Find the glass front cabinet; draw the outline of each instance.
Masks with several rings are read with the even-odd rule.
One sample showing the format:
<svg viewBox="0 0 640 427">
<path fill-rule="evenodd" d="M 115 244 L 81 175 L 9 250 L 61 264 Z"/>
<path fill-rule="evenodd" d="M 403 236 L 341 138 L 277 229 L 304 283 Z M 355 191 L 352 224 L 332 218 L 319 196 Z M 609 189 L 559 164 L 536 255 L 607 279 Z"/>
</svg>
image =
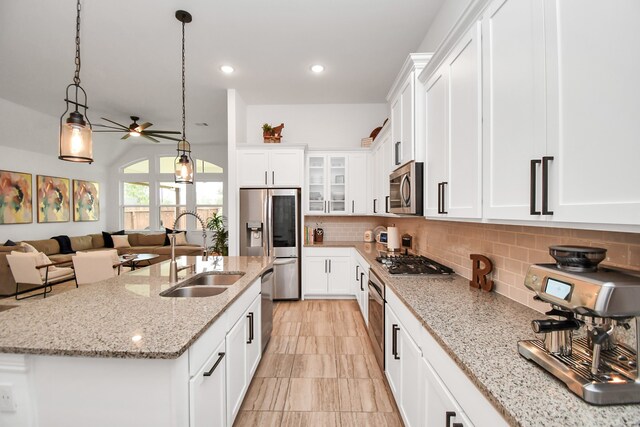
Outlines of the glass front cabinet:
<svg viewBox="0 0 640 427">
<path fill-rule="evenodd" d="M 312 215 L 335 214 L 347 214 L 347 208 L 346 195 L 347 155 L 309 154 L 307 158 L 307 186 L 308 184 L 307 193 L 306 214 Z"/>
</svg>

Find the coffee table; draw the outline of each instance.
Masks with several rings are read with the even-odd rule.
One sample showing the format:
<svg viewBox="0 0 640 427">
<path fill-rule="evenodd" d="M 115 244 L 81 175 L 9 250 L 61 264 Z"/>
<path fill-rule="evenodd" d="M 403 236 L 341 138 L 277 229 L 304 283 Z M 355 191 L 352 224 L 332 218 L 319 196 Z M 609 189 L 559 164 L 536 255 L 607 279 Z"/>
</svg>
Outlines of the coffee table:
<svg viewBox="0 0 640 427">
<path fill-rule="evenodd" d="M 123 265 L 130 267 L 132 271 L 139 267 L 141 262 L 146 262 L 146 265 L 152 265 L 150 261 L 160 256 L 158 254 L 144 253 L 136 254 L 135 253 L 135 257 L 130 258 L 120 257 L 123 261 Z"/>
</svg>

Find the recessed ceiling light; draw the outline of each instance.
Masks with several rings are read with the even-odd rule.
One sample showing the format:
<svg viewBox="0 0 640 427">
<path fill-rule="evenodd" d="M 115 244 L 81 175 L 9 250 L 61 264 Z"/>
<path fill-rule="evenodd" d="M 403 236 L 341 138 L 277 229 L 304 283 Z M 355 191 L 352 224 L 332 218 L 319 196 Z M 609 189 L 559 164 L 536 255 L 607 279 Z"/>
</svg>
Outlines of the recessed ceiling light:
<svg viewBox="0 0 640 427">
<path fill-rule="evenodd" d="M 311 67 L 311 71 L 313 71 L 315 73 L 320 73 L 324 71 L 324 66 L 319 64 L 317 64 L 312 66 Z"/>
<path fill-rule="evenodd" d="M 197 126 L 202 126 L 206 127 L 209 126 L 208 123 L 204 122 L 199 122 L 194 124 Z"/>
<path fill-rule="evenodd" d="M 224 65 L 220 67 L 220 69 L 221 71 L 226 74 L 230 74 L 234 72 L 234 68 L 232 66 L 226 65 Z"/>
</svg>

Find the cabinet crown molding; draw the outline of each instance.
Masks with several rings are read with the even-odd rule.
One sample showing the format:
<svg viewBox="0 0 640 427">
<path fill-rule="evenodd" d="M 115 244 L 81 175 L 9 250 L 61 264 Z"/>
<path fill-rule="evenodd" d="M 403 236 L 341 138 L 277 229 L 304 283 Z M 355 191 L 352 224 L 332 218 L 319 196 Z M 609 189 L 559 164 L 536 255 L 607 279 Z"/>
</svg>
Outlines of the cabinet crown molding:
<svg viewBox="0 0 640 427">
<path fill-rule="evenodd" d="M 429 62 L 434 53 L 410 53 L 401 68 L 386 98 L 389 103 L 401 88 L 408 75 L 413 71 L 420 72 Z"/>
</svg>

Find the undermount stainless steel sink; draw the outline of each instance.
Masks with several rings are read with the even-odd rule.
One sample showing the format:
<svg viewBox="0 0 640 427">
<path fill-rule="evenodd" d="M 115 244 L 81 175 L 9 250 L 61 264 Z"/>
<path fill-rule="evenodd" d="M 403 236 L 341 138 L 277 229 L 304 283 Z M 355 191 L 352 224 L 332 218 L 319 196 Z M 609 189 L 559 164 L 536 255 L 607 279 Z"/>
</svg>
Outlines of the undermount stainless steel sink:
<svg viewBox="0 0 640 427">
<path fill-rule="evenodd" d="M 205 297 L 218 295 L 224 292 L 241 278 L 243 277 L 244 273 L 230 273 L 209 272 L 202 273 L 186 280 L 178 287 L 162 292 L 160 295 L 164 297 Z"/>
<path fill-rule="evenodd" d="M 244 273 L 240 274 L 217 274 L 205 273 L 205 274 L 196 276 L 184 282 L 186 286 L 231 286 L 241 278 L 243 277 Z"/>
<path fill-rule="evenodd" d="M 161 296 L 168 297 L 205 297 L 217 295 L 223 293 L 228 289 L 226 287 L 198 286 L 187 286 L 185 287 L 179 287 L 172 290 L 168 292 L 161 293 Z"/>
</svg>

